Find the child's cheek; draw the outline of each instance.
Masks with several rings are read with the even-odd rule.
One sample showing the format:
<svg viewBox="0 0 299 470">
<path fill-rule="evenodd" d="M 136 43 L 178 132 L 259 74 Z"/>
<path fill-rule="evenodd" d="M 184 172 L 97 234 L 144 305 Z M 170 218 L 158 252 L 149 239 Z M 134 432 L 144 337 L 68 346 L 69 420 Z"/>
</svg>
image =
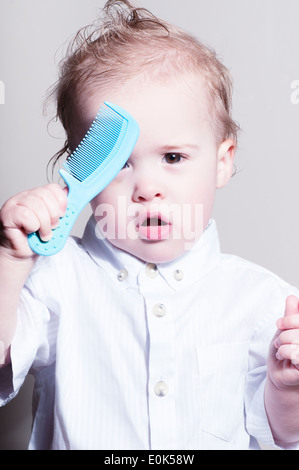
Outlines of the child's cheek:
<svg viewBox="0 0 299 470">
<path fill-rule="evenodd" d="M 99 195 L 95 197 L 91 203 L 92 210 L 97 224 L 97 228 L 108 240 L 127 239 L 127 228 L 129 221 L 132 217 L 128 217 L 129 209 L 128 210 L 129 204 L 128 197 L 120 191 L 118 191 L 120 185 L 111 184 L 102 191 Z"/>
</svg>

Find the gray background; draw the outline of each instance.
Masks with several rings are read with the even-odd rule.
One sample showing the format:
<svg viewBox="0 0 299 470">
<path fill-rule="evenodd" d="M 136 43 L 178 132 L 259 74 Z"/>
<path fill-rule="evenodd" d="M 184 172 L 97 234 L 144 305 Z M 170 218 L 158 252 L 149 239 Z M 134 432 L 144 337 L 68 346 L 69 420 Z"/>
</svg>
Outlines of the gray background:
<svg viewBox="0 0 299 470">
<path fill-rule="evenodd" d="M 299 286 L 299 230 L 298 205 L 299 135 L 298 131 L 299 111 L 299 37 L 298 27 L 299 0 L 171 0 L 140 0 L 140 4 L 150 9 L 156 14 L 188 30 L 216 50 L 234 77 L 234 117 L 242 127 L 236 161 L 237 173 L 227 187 L 218 191 L 214 213 L 218 227 L 223 251 L 237 254 L 272 270 L 292 284 Z M 99 8 L 104 5 L 104 0 L 0 0 L 0 80 L 5 86 L 5 104 L 0 95 L 0 206 L 10 196 L 24 189 L 46 183 L 46 165 L 51 156 L 62 146 L 63 134 L 59 125 L 46 126 L 52 115 L 42 116 L 42 106 L 47 88 L 57 79 L 57 65 L 65 50 L 68 40 L 80 27 L 93 21 Z M 0 449 L 25 449 L 29 438 L 31 418 L 30 407 L 32 384 L 30 377 L 17 398 L 0 412 Z M 89 213 L 87 209 L 75 226 L 74 233 L 80 235 Z"/>
</svg>

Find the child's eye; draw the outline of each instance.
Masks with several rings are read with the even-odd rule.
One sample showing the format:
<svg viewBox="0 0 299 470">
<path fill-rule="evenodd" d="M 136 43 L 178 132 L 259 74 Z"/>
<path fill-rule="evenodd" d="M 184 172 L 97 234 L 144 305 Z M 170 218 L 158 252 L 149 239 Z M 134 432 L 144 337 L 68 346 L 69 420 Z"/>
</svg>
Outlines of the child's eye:
<svg viewBox="0 0 299 470">
<path fill-rule="evenodd" d="M 122 168 L 122 170 L 128 168 L 129 166 L 128 162 L 126 162 Z"/>
<path fill-rule="evenodd" d="M 169 164 L 173 164 L 180 163 L 184 157 L 181 154 L 177 153 L 168 153 L 164 155 L 163 158 L 164 161 Z"/>
</svg>

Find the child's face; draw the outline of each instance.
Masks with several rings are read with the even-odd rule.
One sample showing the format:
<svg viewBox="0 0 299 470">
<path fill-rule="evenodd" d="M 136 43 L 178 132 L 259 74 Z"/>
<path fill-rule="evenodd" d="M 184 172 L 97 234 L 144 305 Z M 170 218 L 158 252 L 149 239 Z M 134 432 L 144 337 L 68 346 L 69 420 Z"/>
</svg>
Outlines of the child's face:
<svg viewBox="0 0 299 470">
<path fill-rule="evenodd" d="M 93 200 L 91 204 L 98 226 L 113 245 L 147 262 L 167 262 L 180 256 L 199 239 L 211 216 L 216 188 L 223 186 L 231 176 L 234 151 L 234 141 L 228 140 L 217 146 L 211 128 L 209 118 L 209 102 L 203 87 L 199 87 L 198 80 L 195 88 L 191 78 L 180 77 L 163 84 L 155 82 L 131 80 L 125 88 L 118 92 L 108 92 L 104 97 L 101 93 L 94 95 L 81 111 L 82 127 L 95 116 L 101 103 L 105 100 L 118 104 L 129 112 L 137 121 L 140 127 L 140 136 L 127 164 L 110 184 Z"/>
</svg>

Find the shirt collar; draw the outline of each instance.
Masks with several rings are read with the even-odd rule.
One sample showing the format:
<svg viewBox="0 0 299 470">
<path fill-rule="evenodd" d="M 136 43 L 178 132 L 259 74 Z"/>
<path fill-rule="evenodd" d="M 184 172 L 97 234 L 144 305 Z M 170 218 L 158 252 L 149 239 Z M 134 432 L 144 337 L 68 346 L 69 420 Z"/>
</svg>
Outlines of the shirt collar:
<svg viewBox="0 0 299 470">
<path fill-rule="evenodd" d="M 115 247 L 107 240 L 103 238 L 97 229 L 96 223 L 92 215 L 85 229 L 81 242 L 85 249 L 91 257 L 112 279 L 116 283 L 122 288 L 138 288 L 138 276 L 142 270 L 146 270 L 147 275 L 150 277 L 160 276 L 173 290 L 178 291 L 206 276 L 218 263 L 220 258 L 220 249 L 217 229 L 215 221 L 211 220 L 200 239 L 190 250 L 180 257 L 170 262 L 155 265 L 151 263 L 147 263 Z"/>
</svg>

